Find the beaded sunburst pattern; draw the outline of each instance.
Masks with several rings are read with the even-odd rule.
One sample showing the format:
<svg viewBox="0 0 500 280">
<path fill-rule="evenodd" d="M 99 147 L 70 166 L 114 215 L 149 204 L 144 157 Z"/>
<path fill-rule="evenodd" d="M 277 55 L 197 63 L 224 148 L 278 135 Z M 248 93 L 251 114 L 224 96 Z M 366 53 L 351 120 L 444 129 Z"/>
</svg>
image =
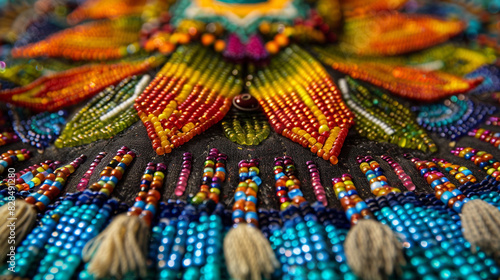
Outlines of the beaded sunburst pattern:
<svg viewBox="0 0 500 280">
<path fill-rule="evenodd" d="M 472 90 L 483 81 L 481 74 L 466 75 L 496 59 L 495 48 L 446 45 L 436 46 L 462 33 L 467 25 L 465 21 L 410 12 L 417 9 L 405 0 L 371 0 L 367 1 L 327 0 L 153 0 L 144 1 L 89 0 L 75 8 L 58 1 L 39 0 L 36 5 L 44 7 L 43 14 L 60 15 L 56 24 L 62 31 L 47 34 L 14 46 L 10 54 L 14 58 L 48 57 L 76 61 L 85 65 L 35 79 L 40 73 L 26 77 L 19 88 L 0 90 L 0 100 L 38 111 L 63 109 L 99 94 L 85 109 L 106 116 L 115 109 L 97 100 L 108 100 L 103 91 L 120 95 L 114 107 L 123 99 L 127 101 L 126 115 L 134 115 L 111 132 L 99 137 L 85 129 L 78 130 L 78 139 L 73 139 L 73 128 L 66 126 L 57 147 L 80 145 L 96 139 L 106 138 L 126 128 L 135 120 L 141 119 L 157 155 L 167 154 L 225 118 L 222 124 L 227 138 L 240 145 L 257 145 L 268 136 L 270 128 L 333 164 L 337 164 L 341 149 L 351 127 L 358 121 L 357 131 L 373 140 L 395 143 L 400 146 L 434 152 L 436 147 L 407 110 L 400 112 L 396 104 L 388 109 L 381 104 L 395 104 L 388 92 L 411 100 L 430 102 Z M 125 96 L 111 87 L 125 84 L 132 76 L 154 70 L 164 58 L 168 61 L 141 93 L 128 92 Z M 321 63 L 350 76 L 347 80 L 355 90 L 343 96 L 330 72 Z M 357 80 L 363 80 L 387 91 L 358 84 Z M 381 129 L 372 129 L 371 124 L 377 124 L 384 119 Z M 246 112 L 226 115 L 232 109 Z M 366 108 L 365 99 L 376 103 Z M 415 131 L 403 127 L 410 123 Z M 137 97 L 131 108 L 131 96 Z M 399 115 L 400 119 L 393 120 L 392 115 Z"/>
</svg>

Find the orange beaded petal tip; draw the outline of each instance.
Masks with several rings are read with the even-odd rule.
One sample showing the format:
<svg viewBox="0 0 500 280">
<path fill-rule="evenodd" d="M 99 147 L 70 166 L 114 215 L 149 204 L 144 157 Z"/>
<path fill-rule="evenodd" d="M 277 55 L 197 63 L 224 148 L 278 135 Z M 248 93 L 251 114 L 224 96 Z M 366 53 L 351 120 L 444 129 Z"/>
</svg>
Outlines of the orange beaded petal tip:
<svg viewBox="0 0 500 280">
<path fill-rule="evenodd" d="M 463 31 L 465 27 L 464 23 L 460 21 L 448 21 L 421 15 L 409 15 L 394 12 L 390 13 L 381 13 L 374 16 L 369 16 L 357 18 L 350 18 L 345 21 L 344 32 L 340 39 L 341 45 L 344 49 L 359 55 L 397 55 L 424 49 L 443 42 Z"/>
<path fill-rule="evenodd" d="M 108 86 L 115 84 L 124 79 L 130 76 L 145 72 L 156 65 L 161 59 L 154 56 L 143 61 L 135 62 L 126 62 L 114 64 L 106 64 L 88 65 L 61 72 L 48 76 L 44 76 L 25 86 L 12 89 L 7 89 L 0 92 L 0 101 L 8 102 L 17 106 L 25 107 L 37 111 L 55 111 L 78 103 L 90 97 L 99 92 Z"/>
<path fill-rule="evenodd" d="M 241 92 L 241 83 L 240 72 L 235 65 L 223 60 L 221 56 L 197 45 L 180 46 L 162 69 L 136 100 L 134 106 L 141 120 L 145 126 L 153 147 L 158 155 L 169 153 L 175 148 L 187 142 L 221 120 L 228 112 L 232 103 L 232 98 Z"/>
<path fill-rule="evenodd" d="M 43 56 L 54 57 L 62 57 L 74 60 L 99 60 L 118 59 L 130 54 L 134 53 L 139 50 L 139 31 L 141 27 L 141 20 L 138 18 L 119 18 L 121 19 L 97 21 L 84 24 L 58 32 L 41 41 L 17 48 L 12 49 L 12 57 L 17 58 L 23 57 L 30 58 Z"/>
<path fill-rule="evenodd" d="M 383 11 L 387 11 L 396 10 L 401 8 L 405 5 L 408 0 L 394 0 L 390 1 L 384 0 L 342 0 L 341 3 L 342 10 L 345 17 L 348 18 L 367 15 L 372 14 Z"/>
<path fill-rule="evenodd" d="M 426 71 L 410 67 L 370 62 L 364 62 L 360 60 L 352 59 L 347 60 L 337 55 L 327 53 L 318 49 L 320 60 L 334 69 L 349 75 L 353 78 L 363 80 L 382 88 L 386 89 L 399 96 L 410 99 L 427 102 L 431 102 L 453 95 L 466 92 L 474 88 L 482 82 L 482 78 L 467 80 L 444 72 L 436 71 Z"/>
<path fill-rule="evenodd" d="M 354 116 L 343 101 L 339 90 L 324 68 L 309 54 L 294 44 L 286 50 L 280 53 L 272 59 L 269 67 L 259 70 L 252 75 L 254 78 L 249 89 L 251 94 L 258 100 L 271 125 L 276 132 L 309 149 L 318 156 L 337 165 L 339 155 L 349 129 L 354 123 Z"/>
<path fill-rule="evenodd" d="M 139 15 L 142 13 L 147 2 L 147 0 L 90 0 L 86 1 L 71 13 L 67 17 L 67 21 L 71 24 L 76 24 L 86 19 L 98 19 L 115 18 L 123 16 L 134 15 Z"/>
</svg>

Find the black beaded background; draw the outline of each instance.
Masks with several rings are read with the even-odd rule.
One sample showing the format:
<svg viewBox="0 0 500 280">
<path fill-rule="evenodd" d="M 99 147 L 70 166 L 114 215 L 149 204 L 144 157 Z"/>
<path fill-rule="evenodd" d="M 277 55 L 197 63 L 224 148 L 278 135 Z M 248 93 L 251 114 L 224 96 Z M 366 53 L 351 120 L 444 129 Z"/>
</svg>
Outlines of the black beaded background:
<svg viewBox="0 0 500 280">
<path fill-rule="evenodd" d="M 275 157 L 286 155 L 293 157 L 297 168 L 297 174 L 302 183 L 301 189 L 306 199 L 312 203 L 316 200 L 311 184 L 306 162 L 312 160 L 318 165 L 323 185 L 325 189 L 329 205 L 340 209 L 340 204 L 332 189 L 331 179 L 346 173 L 350 173 L 362 198 L 373 196 L 370 191 L 369 184 L 359 168 L 356 158 L 359 155 L 371 155 L 380 163 L 391 186 L 406 190 L 397 176 L 389 165 L 379 157 L 384 154 L 392 156 L 400 164 L 416 185 L 416 192 L 431 193 L 432 189 L 420 176 L 411 162 L 403 156 L 406 152 L 421 158 L 430 159 L 437 157 L 444 158 L 451 162 L 468 167 L 480 181 L 486 174 L 471 162 L 454 156 L 450 154 L 451 146 L 448 140 L 431 135 L 440 150 L 434 154 L 426 154 L 419 151 L 401 148 L 396 145 L 371 141 L 361 137 L 352 128 L 339 156 L 339 163 L 335 166 L 313 154 L 307 149 L 272 131 L 269 137 L 257 146 L 242 146 L 232 142 L 225 137 L 220 122 L 200 135 L 196 136 L 189 142 L 176 149 L 171 153 L 160 157 L 154 151 L 143 124 L 139 121 L 111 139 L 97 141 L 93 143 L 77 147 L 58 149 L 52 146 L 40 153 L 34 148 L 19 142 L 0 147 L 1 153 L 11 149 L 28 148 L 34 155 L 30 160 L 15 164 L 16 171 L 46 160 L 58 160 L 64 163 L 68 163 L 83 153 L 88 156 L 87 161 L 78 168 L 68 181 L 64 192 L 75 192 L 77 184 L 82 176 L 88 169 L 95 156 L 103 150 L 108 153 L 98 166 L 91 178 L 90 184 L 98 180 L 100 172 L 120 147 L 125 145 L 136 152 L 137 156 L 113 192 L 112 196 L 131 205 L 139 189 L 139 185 L 142 174 L 148 162 L 163 162 L 168 165 L 167 174 L 162 194 L 164 201 L 170 198 L 177 198 L 174 194 L 175 185 L 180 171 L 183 152 L 189 152 L 193 154 L 192 170 L 185 193 L 180 199 L 186 199 L 189 193 L 197 193 L 203 172 L 203 163 L 211 148 L 216 148 L 228 155 L 226 180 L 222 187 L 220 198 L 229 208 L 232 204 L 234 192 L 238 182 L 238 162 L 243 159 L 260 158 L 260 175 L 263 181 L 258 193 L 259 207 L 278 209 L 279 205 L 275 194 L 273 169 Z M 493 146 L 472 137 L 464 136 L 455 145 L 465 147 L 469 146 L 490 152 L 500 160 L 500 151 Z M 76 113 L 86 102 L 72 109 L 70 116 Z M 333 77 L 340 78 L 341 74 L 330 71 Z M 495 131 L 500 131 L 500 127 L 488 127 Z M 448 176 L 452 182 L 458 185 L 456 180 Z M 407 101 L 402 101 L 405 105 L 410 105 Z"/>
</svg>

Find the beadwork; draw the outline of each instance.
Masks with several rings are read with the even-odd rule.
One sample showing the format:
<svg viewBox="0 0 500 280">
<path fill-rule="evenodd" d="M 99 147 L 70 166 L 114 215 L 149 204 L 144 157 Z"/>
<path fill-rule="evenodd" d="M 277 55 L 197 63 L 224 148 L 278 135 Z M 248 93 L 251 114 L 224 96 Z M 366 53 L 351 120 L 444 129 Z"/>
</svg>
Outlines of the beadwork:
<svg viewBox="0 0 500 280">
<path fill-rule="evenodd" d="M 123 80 L 118 85 L 109 87 L 98 94 L 70 120 L 61 133 L 61 136 L 56 140 L 55 145 L 58 148 L 69 147 L 88 144 L 101 139 L 107 139 L 112 137 L 124 130 L 139 120 L 132 106 L 134 100 L 136 96 L 135 93 L 139 94 L 146 85 L 140 80 L 134 76 Z"/>
<path fill-rule="evenodd" d="M 271 66 L 253 74 L 253 79 L 249 88 L 250 92 L 259 102 L 271 125 L 277 133 L 282 135 L 301 145 L 310 149 L 314 153 L 333 164 L 337 164 L 340 151 L 348 132 L 349 127 L 353 124 L 353 115 L 342 101 L 340 94 L 330 77 L 320 64 L 304 51 L 296 46 L 292 46 L 272 60 Z M 297 81 L 292 82 L 290 77 L 294 77 Z M 324 94 L 328 98 L 321 98 Z"/>
<path fill-rule="evenodd" d="M 202 183 L 200 186 L 200 191 L 191 199 L 191 203 L 195 205 L 201 204 L 203 202 L 208 200 L 216 204 L 219 202 L 219 197 L 221 190 L 221 184 L 225 182 L 226 176 L 226 171 L 225 164 L 226 166 L 227 155 L 219 152 L 217 148 L 212 148 L 209 153 L 204 164 Z"/>
<path fill-rule="evenodd" d="M 397 188 L 392 187 L 388 184 L 386 176 L 385 177 L 382 169 L 376 161 L 370 156 L 358 156 L 357 160 L 360 165 L 359 167 L 369 182 L 371 191 L 375 196 L 383 196 L 389 193 L 397 193 L 402 192 Z"/>
<path fill-rule="evenodd" d="M 234 224 L 245 222 L 253 225 L 259 227 L 257 211 L 257 195 L 260 184 L 261 185 L 262 181 L 259 176 L 260 171 L 259 168 L 259 161 L 255 159 L 250 160 L 243 160 L 238 163 L 239 171 L 239 183 L 235 191 L 232 218 Z"/>
<path fill-rule="evenodd" d="M 183 154 L 183 158 L 182 159 L 183 161 L 181 166 L 182 168 L 180 172 L 179 177 L 177 181 L 175 191 L 174 190 L 175 195 L 179 197 L 183 195 L 188 183 L 188 179 L 190 175 L 192 167 L 192 154 L 188 152 L 187 152 Z"/>
<path fill-rule="evenodd" d="M 327 206 L 328 204 L 324 187 L 322 185 L 321 180 L 319 175 L 319 171 L 317 165 L 312 161 L 307 161 L 306 164 L 310 174 L 311 180 L 311 184 L 315 193 L 317 201 L 321 202 L 324 206 Z"/>
<path fill-rule="evenodd" d="M 397 174 L 404 187 L 409 191 L 413 191 L 415 190 L 415 186 L 410 176 L 406 173 L 398 162 L 397 162 L 391 157 L 387 155 L 382 155 L 381 158 L 387 162 L 393 169 L 396 174 Z"/>
<path fill-rule="evenodd" d="M 1 174 L 8 168 L 14 165 L 15 162 L 22 161 L 20 162 L 27 160 L 31 158 L 31 152 L 25 149 L 20 149 L 22 150 L 9 150 L 5 153 L 1 153 L 0 166 L 0 174 Z"/>
<path fill-rule="evenodd" d="M 89 168 L 84 174 L 80 180 L 76 187 L 78 191 L 84 191 L 85 189 L 88 185 L 89 181 L 97 166 L 101 161 L 107 154 L 106 152 L 100 152 L 95 158 L 91 164 Z"/>
<path fill-rule="evenodd" d="M 339 86 L 348 106 L 356 113 L 357 122 L 355 128 L 361 136 L 366 137 L 371 140 L 376 140 L 396 144 L 404 148 L 411 148 L 426 151 L 437 152 L 437 147 L 433 141 L 417 123 L 409 108 L 398 102 L 374 87 L 365 87 L 355 80 L 347 76 L 346 80 L 343 79 L 339 80 Z"/>
</svg>

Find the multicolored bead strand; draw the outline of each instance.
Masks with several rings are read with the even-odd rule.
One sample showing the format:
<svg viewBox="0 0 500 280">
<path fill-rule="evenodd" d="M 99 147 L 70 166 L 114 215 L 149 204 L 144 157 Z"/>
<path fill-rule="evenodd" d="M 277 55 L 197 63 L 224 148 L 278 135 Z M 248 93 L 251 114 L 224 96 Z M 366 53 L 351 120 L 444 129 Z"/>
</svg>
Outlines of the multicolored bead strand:
<svg viewBox="0 0 500 280">
<path fill-rule="evenodd" d="M 375 218 L 367 203 L 360 197 L 354 185 L 350 174 L 343 174 L 341 178 L 333 178 L 332 181 L 335 193 L 345 211 L 345 215 L 351 224 L 351 228 L 345 239 L 344 246 L 348 264 L 355 274 L 360 278 L 367 279 L 371 277 L 376 277 L 373 279 L 382 279 L 391 275 L 398 274 L 400 266 L 404 265 L 405 262 L 400 241 L 389 228 L 379 223 Z M 375 166 L 376 162 L 371 162 L 375 169 L 380 168 Z M 378 193 L 379 197 L 385 197 L 386 195 Z M 388 192 L 387 195 L 393 195 L 395 192 Z M 368 173 L 373 170 L 369 170 L 364 173 Z M 367 169 L 364 165 L 362 169 Z M 371 249 L 366 249 L 368 245 Z"/>
<path fill-rule="evenodd" d="M 183 195 L 186 189 L 191 171 L 192 167 L 192 154 L 188 152 L 187 152 L 183 154 L 183 155 L 181 169 L 178 180 L 177 181 L 175 191 L 174 190 L 175 195 L 179 197 Z"/>
<path fill-rule="evenodd" d="M 37 167 L 36 172 L 26 173 L 23 179 L 24 182 L 15 185 L 19 192 L 25 191 L 29 191 L 36 187 L 40 186 L 44 182 L 46 178 L 55 176 L 54 172 L 58 167 L 62 163 L 58 161 L 55 161 L 48 164 L 42 164 L 38 169 Z"/>
<path fill-rule="evenodd" d="M 389 164 L 400 180 L 405 188 L 409 191 L 414 191 L 416 187 L 411 178 L 403 169 L 399 163 L 397 162 L 391 157 L 387 155 L 382 155 L 381 158 L 387 162 Z"/>
<path fill-rule="evenodd" d="M 500 126 L 500 117 L 495 116 L 491 116 L 485 121 L 485 125 L 487 125 Z"/>
<path fill-rule="evenodd" d="M 109 197 L 113 191 L 117 184 L 121 179 L 128 167 L 135 158 L 136 154 L 127 147 L 123 146 L 117 154 L 103 170 L 100 174 L 100 178 L 97 182 L 92 184 L 89 189 L 93 191 L 97 191 L 103 194 L 107 197 Z"/>
<path fill-rule="evenodd" d="M 454 210 L 458 213 L 461 213 L 462 208 L 464 204 L 471 200 L 467 197 L 439 171 L 436 164 L 430 161 L 420 160 L 416 158 L 412 158 L 411 160 L 415 165 L 420 174 L 428 183 L 434 189 L 436 198 L 442 201 L 445 205 Z"/>
<path fill-rule="evenodd" d="M 270 66 L 252 73 L 253 78 L 250 82 L 249 91 L 259 102 L 271 125 L 276 132 L 309 149 L 314 153 L 333 164 L 337 164 L 340 151 L 348 132 L 349 127 L 354 124 L 353 115 L 342 101 L 340 93 L 326 71 L 318 61 L 297 46 L 293 45 L 272 59 Z"/>
<path fill-rule="evenodd" d="M 91 164 L 89 168 L 84 174 L 80 180 L 76 187 L 77 191 L 84 191 L 88 185 L 89 181 L 97 166 L 101 161 L 107 154 L 107 152 L 100 152 L 95 158 Z"/>
<path fill-rule="evenodd" d="M 25 149 L 20 149 L 22 150 L 9 150 L 5 153 L 0 154 L 0 174 L 1 174 L 7 169 L 11 167 L 17 162 L 20 162 L 31 159 L 31 152 Z"/>
<path fill-rule="evenodd" d="M 146 169 L 140 181 L 140 189 L 135 199 L 135 203 L 129 209 L 127 213 L 113 218 L 110 224 L 97 238 L 90 241 L 83 250 L 83 257 L 88 263 L 83 271 L 79 275 L 79 279 L 89 279 L 109 277 L 125 278 L 132 277 L 145 277 L 147 273 L 146 268 L 146 251 L 148 240 L 144 237 L 149 233 L 151 225 L 154 219 L 158 209 L 158 203 L 161 199 L 161 190 L 165 176 L 166 166 L 164 163 L 155 164 L 151 162 L 147 164 Z M 110 260 L 108 254 L 110 249 L 109 242 L 116 242 L 121 249 L 125 257 L 119 258 L 115 260 Z M 117 237 L 116 233 L 123 233 Z M 112 267 L 120 267 L 117 269 Z"/>
<path fill-rule="evenodd" d="M 432 161 L 438 164 L 438 166 L 444 169 L 450 174 L 448 175 L 454 176 L 457 181 L 462 185 L 463 185 L 468 182 L 474 183 L 478 182 L 476 178 L 473 174 L 467 167 L 458 165 L 457 164 L 453 164 L 443 159 L 441 159 L 433 158 Z"/>
<path fill-rule="evenodd" d="M 330 244 L 327 245 L 328 239 L 335 234 L 335 226 L 328 227 L 328 233 L 320 222 L 327 222 L 326 209 L 320 202 L 316 202 L 312 208 L 300 192 L 300 182 L 295 175 L 295 167 L 292 158 L 288 156 L 275 158 L 274 170 L 277 195 L 281 204 L 281 212 L 259 210 L 259 217 L 262 221 L 261 225 L 264 235 L 268 237 L 272 247 L 282 267 L 280 274 L 274 276 L 286 279 L 292 279 L 296 277 L 309 277 L 313 279 L 329 279 L 334 278 L 339 274 L 340 267 L 331 259 L 335 258 L 347 268 L 345 272 L 349 271 L 345 263 L 341 245 L 333 246 L 337 249 L 333 254 L 330 250 Z M 289 254 L 286 252 L 294 252 Z"/>
<path fill-rule="evenodd" d="M 358 156 L 357 160 L 360 165 L 359 167 L 365 176 L 370 185 L 371 192 L 376 196 L 383 196 L 389 193 L 397 193 L 402 192 L 397 188 L 392 187 L 388 184 L 387 179 L 384 175 L 383 171 L 379 164 L 370 156 Z"/>
<path fill-rule="evenodd" d="M 471 136 L 484 142 L 489 143 L 497 148 L 500 144 L 500 133 L 496 133 L 490 130 L 489 130 L 481 128 L 479 129 L 474 129 L 468 132 L 468 136 Z"/>
<path fill-rule="evenodd" d="M 43 279 L 43 277 L 55 277 L 56 274 L 64 279 L 70 279 L 81 260 L 81 251 L 87 242 L 99 233 L 112 215 L 127 209 L 125 204 L 120 205 L 116 200 L 108 200 L 106 193 L 87 190 L 67 195 L 62 199 L 56 202 L 54 206 L 48 206 L 54 210 L 46 211 L 40 223 L 28 236 L 16 250 L 23 261 L 16 263 L 14 275 L 21 277 L 28 277 L 34 279 Z M 123 146 L 117 153 L 116 157 L 124 157 L 129 149 Z M 116 158 L 110 162 L 116 165 Z"/>
<path fill-rule="evenodd" d="M 353 182 L 350 174 L 344 174 L 339 178 L 333 178 L 332 181 L 333 188 L 337 197 L 341 203 L 344 210 L 347 218 L 350 222 L 352 226 L 356 225 L 360 219 L 373 219 L 374 217 L 367 205 L 359 196 Z"/>
<path fill-rule="evenodd" d="M 259 176 L 260 171 L 259 168 L 259 161 L 255 158 L 250 160 L 243 160 L 238 163 L 239 171 L 239 184 L 235 191 L 234 198 L 235 201 L 232 208 L 233 212 L 232 214 L 233 224 L 245 223 L 259 227 L 257 211 L 257 197 L 259 186 L 261 185 L 262 181 Z"/>
<path fill-rule="evenodd" d="M 219 197 L 221 190 L 221 184 L 225 181 L 226 177 L 226 165 L 227 155 L 220 153 L 218 149 L 212 148 L 209 153 L 204 164 L 202 183 L 200 187 L 200 191 L 191 199 L 191 204 L 198 205 L 206 201 L 209 203 L 217 204 L 219 201 Z"/>
<path fill-rule="evenodd" d="M 470 147 L 458 147 L 450 152 L 454 155 L 471 161 L 489 175 L 497 179 L 500 179 L 500 161 L 494 158 L 492 154 L 488 153 L 485 151 L 479 151 Z"/>
<path fill-rule="evenodd" d="M 326 195 L 325 190 L 321 182 L 319 171 L 317 165 L 312 161 L 307 161 L 306 163 L 311 179 L 311 185 L 314 191 L 317 201 L 321 202 L 325 208 L 328 204 L 328 203 Z"/>
<path fill-rule="evenodd" d="M 31 194 L 25 199 L 26 202 L 35 206 L 35 208 L 38 212 L 42 212 L 46 209 L 49 204 L 54 202 L 58 195 L 62 192 L 68 178 L 87 158 L 85 155 L 81 155 L 70 163 L 64 166 L 58 168 L 52 173 L 46 177 L 38 191 Z"/>
<path fill-rule="evenodd" d="M 47 160 L 39 164 L 35 164 L 15 173 L 15 184 L 17 185 L 29 182 L 32 178 L 36 176 L 38 173 L 43 172 L 48 169 L 51 164 L 55 164 L 56 166 L 60 165 L 60 161 L 54 162 L 51 160 Z M 0 189 L 8 188 L 8 178 L 4 178 L 0 185 Z M 18 189 L 22 189 L 20 186 Z"/>
<path fill-rule="evenodd" d="M 165 164 L 161 163 L 156 164 L 148 163 L 148 167 L 141 181 L 141 188 L 133 206 L 129 210 L 128 215 L 132 215 L 139 216 L 150 226 L 157 211 L 159 201 L 161 201 L 161 191 L 163 184 L 167 167 Z"/>
<path fill-rule="evenodd" d="M 387 94 L 376 88 L 371 86 L 364 86 L 356 80 L 346 76 L 346 79 L 339 79 L 339 87 L 347 104 L 356 114 L 357 121 L 355 128 L 360 135 L 369 139 L 379 141 L 392 143 L 404 148 L 418 149 L 427 152 L 427 151 L 436 152 L 437 148 L 435 144 L 426 132 L 418 124 L 410 109 L 392 98 Z"/>
<path fill-rule="evenodd" d="M 204 131 L 222 119 L 230 109 L 232 98 L 240 92 L 242 87 L 241 72 L 238 66 L 224 61 L 219 55 L 213 54 L 197 45 L 179 47 L 176 51 L 140 96 L 136 100 L 134 107 L 146 128 L 148 135 L 152 142 L 153 148 L 159 156 L 171 152 L 173 148 L 178 147 Z"/>
<path fill-rule="evenodd" d="M 14 105 L 31 109 L 38 112 L 43 111 L 55 111 L 78 103 L 90 97 L 103 90 L 108 86 L 116 84 L 126 78 L 147 71 L 162 61 L 162 58 L 156 57 L 150 57 L 143 60 L 128 62 L 122 62 L 114 64 L 95 64 L 87 65 L 56 73 L 51 75 L 43 76 L 29 84 L 24 86 L 0 91 L 0 100 Z"/>
<path fill-rule="evenodd" d="M 301 182 L 295 175 L 296 169 L 292 158 L 288 156 L 278 157 L 274 159 L 274 176 L 276 181 L 275 186 L 276 196 L 278 197 L 280 205 L 280 210 L 283 211 L 292 205 L 298 206 L 302 203 L 306 201 L 300 189 Z"/>
<path fill-rule="evenodd" d="M 464 135 L 470 130 L 480 124 L 487 116 L 496 112 L 497 107 L 481 103 L 477 104 L 463 95 L 453 96 L 442 103 L 413 107 L 414 111 L 418 111 L 417 120 L 420 125 L 432 132 L 438 133 L 440 137 L 447 138 L 451 140 L 456 140 Z"/>
<path fill-rule="evenodd" d="M 55 143 L 56 148 L 77 146 L 79 145 L 88 144 L 100 139 L 109 139 L 130 126 L 139 120 L 138 116 L 132 106 L 135 94 L 139 94 L 145 88 L 144 78 L 140 79 L 135 76 L 123 79 L 118 85 L 109 87 L 102 91 L 98 94 L 70 120 Z"/>
<path fill-rule="evenodd" d="M 101 197 L 100 204 L 94 204 L 93 200 L 90 205 L 79 205 L 75 204 L 75 212 L 68 211 L 64 216 L 59 219 L 63 222 L 68 222 L 68 226 L 60 226 L 56 227 L 58 234 L 54 244 L 49 241 L 47 252 L 40 264 L 37 274 L 33 279 L 42 279 L 55 276 L 56 274 L 63 279 L 70 279 L 82 261 L 82 251 L 85 244 L 102 230 L 113 212 L 108 200 L 114 188 L 121 178 L 127 167 L 135 157 L 135 153 L 131 151 L 126 147 L 122 147 L 107 167 L 101 173 L 101 177 L 98 182 L 91 185 L 90 190 L 98 193 L 97 196 Z M 83 215 L 74 221 L 70 217 L 75 218 L 74 213 L 80 211 L 84 212 L 88 209 L 91 210 L 87 216 Z M 81 221 L 84 221 L 85 234 L 81 231 L 76 230 Z M 51 248 L 62 246 L 62 250 L 51 250 Z M 111 172 L 110 169 L 116 162 L 116 166 Z M 116 201 L 111 203 L 117 204 Z"/>
</svg>

